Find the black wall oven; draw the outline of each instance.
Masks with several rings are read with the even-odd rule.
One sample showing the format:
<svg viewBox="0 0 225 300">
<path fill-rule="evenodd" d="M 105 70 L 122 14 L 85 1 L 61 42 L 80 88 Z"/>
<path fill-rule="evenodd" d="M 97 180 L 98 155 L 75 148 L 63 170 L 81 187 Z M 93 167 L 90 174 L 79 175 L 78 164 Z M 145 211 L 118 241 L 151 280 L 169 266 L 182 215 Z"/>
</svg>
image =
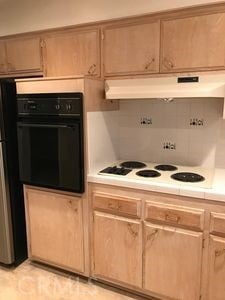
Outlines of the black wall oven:
<svg viewBox="0 0 225 300">
<path fill-rule="evenodd" d="M 84 158 L 83 135 L 83 106 L 81 93 L 63 93 L 55 94 L 25 94 L 17 95 L 18 119 L 17 125 L 18 141 L 20 178 L 23 183 L 33 185 L 77 192 L 80 193 L 84 192 Z"/>
</svg>

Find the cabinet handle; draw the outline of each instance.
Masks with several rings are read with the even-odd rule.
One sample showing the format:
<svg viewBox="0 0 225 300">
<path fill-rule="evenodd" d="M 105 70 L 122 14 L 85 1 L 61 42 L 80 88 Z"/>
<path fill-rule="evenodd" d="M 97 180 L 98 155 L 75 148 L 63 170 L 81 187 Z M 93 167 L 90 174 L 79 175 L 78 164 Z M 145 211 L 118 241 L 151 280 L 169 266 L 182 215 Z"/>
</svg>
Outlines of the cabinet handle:
<svg viewBox="0 0 225 300">
<path fill-rule="evenodd" d="M 155 237 L 158 232 L 158 229 L 155 229 L 152 233 L 148 234 L 146 238 L 146 241 L 149 241 L 153 239 L 153 241 Z"/>
<path fill-rule="evenodd" d="M 94 74 L 96 70 L 96 64 L 92 64 L 89 69 L 88 72 L 89 75 L 94 75 Z"/>
<path fill-rule="evenodd" d="M 151 61 L 148 62 L 145 66 L 145 70 L 148 70 L 153 63 L 155 62 L 155 58 L 152 58 Z"/>
<path fill-rule="evenodd" d="M 130 223 L 127 224 L 128 230 L 133 237 L 136 238 L 138 236 L 138 232 L 136 231 L 132 228 L 132 224 Z"/>
<path fill-rule="evenodd" d="M 179 223 L 180 219 L 180 217 L 176 215 L 171 215 L 173 214 L 166 213 L 165 218 L 165 220 L 171 222 L 175 223 Z"/>
<path fill-rule="evenodd" d="M 76 213 L 78 213 L 78 210 L 77 203 L 74 204 L 74 201 L 70 200 L 68 200 L 69 205 L 72 210 Z"/>
<path fill-rule="evenodd" d="M 169 60 L 166 58 L 164 58 L 163 60 L 163 64 L 168 70 L 169 68 L 169 70 L 174 68 L 174 64 Z"/>
<path fill-rule="evenodd" d="M 221 250 L 216 250 L 215 252 L 215 256 L 216 258 L 225 254 L 225 248 Z"/>
</svg>

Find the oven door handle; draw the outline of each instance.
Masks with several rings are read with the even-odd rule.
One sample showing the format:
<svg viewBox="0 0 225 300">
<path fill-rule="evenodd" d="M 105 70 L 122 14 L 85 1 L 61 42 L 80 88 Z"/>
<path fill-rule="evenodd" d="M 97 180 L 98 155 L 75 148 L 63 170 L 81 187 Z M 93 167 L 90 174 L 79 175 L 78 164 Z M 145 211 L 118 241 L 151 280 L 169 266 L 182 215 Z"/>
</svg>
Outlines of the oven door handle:
<svg viewBox="0 0 225 300">
<path fill-rule="evenodd" d="M 38 124 L 18 123 L 18 127 L 20 128 L 24 127 L 28 127 L 43 128 L 74 128 L 74 126 L 72 125 L 56 125 L 42 124 Z"/>
</svg>

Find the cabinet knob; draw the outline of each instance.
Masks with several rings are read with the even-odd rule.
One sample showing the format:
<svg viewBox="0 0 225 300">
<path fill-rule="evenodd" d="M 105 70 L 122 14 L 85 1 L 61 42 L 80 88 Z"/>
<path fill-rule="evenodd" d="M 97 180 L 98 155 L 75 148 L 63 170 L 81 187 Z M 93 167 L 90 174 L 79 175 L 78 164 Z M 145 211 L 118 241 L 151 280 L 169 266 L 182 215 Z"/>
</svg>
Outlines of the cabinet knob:
<svg viewBox="0 0 225 300">
<path fill-rule="evenodd" d="M 171 61 L 166 58 L 163 59 L 163 64 L 166 68 L 170 70 L 174 68 L 174 65 Z"/>
<path fill-rule="evenodd" d="M 145 66 L 145 70 L 148 70 L 155 61 L 155 58 L 152 58 Z"/>
</svg>

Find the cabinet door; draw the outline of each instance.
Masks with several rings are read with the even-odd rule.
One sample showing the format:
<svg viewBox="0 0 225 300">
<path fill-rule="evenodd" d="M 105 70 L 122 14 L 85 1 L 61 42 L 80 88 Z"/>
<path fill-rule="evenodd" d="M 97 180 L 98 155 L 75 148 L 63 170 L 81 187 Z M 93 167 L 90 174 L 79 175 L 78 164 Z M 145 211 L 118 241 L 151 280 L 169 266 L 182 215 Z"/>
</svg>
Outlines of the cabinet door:
<svg viewBox="0 0 225 300">
<path fill-rule="evenodd" d="M 32 72 L 41 71 L 42 69 L 42 62 L 41 51 L 40 38 L 36 37 L 34 38 L 20 38 L 7 40 L 6 45 L 7 56 L 8 62 L 8 70 L 10 73 L 13 72 Z"/>
<path fill-rule="evenodd" d="M 5 43 L 4 41 L 0 41 L 0 74 L 2 74 L 6 73 L 7 69 L 7 61 L 6 54 Z"/>
<path fill-rule="evenodd" d="M 193 232 L 191 231 L 149 224 L 145 225 L 145 235 L 144 274 L 144 288 L 147 290 L 162 296 L 174 299 L 187 300 L 199 300 L 200 294 L 200 281 L 201 271 L 202 249 L 202 233 Z"/>
<path fill-rule="evenodd" d="M 74 32 L 66 33 L 50 36 L 45 38 L 45 58 L 46 76 L 83 75 L 96 76 L 100 74 L 100 51 L 99 46 L 100 42 L 98 30 L 90 30 L 88 31 Z"/>
<path fill-rule="evenodd" d="M 99 277 L 110 281 L 121 282 L 134 286 L 141 287 L 142 283 L 142 233 L 140 221 L 119 217 L 98 212 L 94 212 L 94 234 L 93 238 L 94 248 L 94 268 L 93 272 L 96 277 Z"/>
<path fill-rule="evenodd" d="M 162 34 L 161 71 L 166 72 L 172 72 L 189 70 L 220 69 L 225 68 L 225 41 L 224 37 L 225 27 L 225 13 L 219 13 L 215 14 L 177 19 L 162 21 Z"/>
<path fill-rule="evenodd" d="M 26 209 L 28 224 L 27 223 L 28 236 L 30 244 L 29 247 L 31 259 L 38 260 L 61 267 L 65 269 L 83 272 L 84 270 L 83 234 L 82 209 L 82 199 L 49 192 L 32 189 L 26 189 Z"/>
<path fill-rule="evenodd" d="M 104 75 L 121 75 L 153 73 L 159 72 L 159 46 L 160 26 L 159 22 L 152 22 L 154 23 L 126 25 L 106 28 L 104 31 L 104 40 L 103 44 L 104 50 Z"/>
<path fill-rule="evenodd" d="M 224 282 L 225 278 L 225 238 L 221 238 L 212 236 L 210 238 L 209 267 L 209 295 L 208 299 L 211 300 L 224 300 L 225 298 L 225 286 Z"/>
</svg>

